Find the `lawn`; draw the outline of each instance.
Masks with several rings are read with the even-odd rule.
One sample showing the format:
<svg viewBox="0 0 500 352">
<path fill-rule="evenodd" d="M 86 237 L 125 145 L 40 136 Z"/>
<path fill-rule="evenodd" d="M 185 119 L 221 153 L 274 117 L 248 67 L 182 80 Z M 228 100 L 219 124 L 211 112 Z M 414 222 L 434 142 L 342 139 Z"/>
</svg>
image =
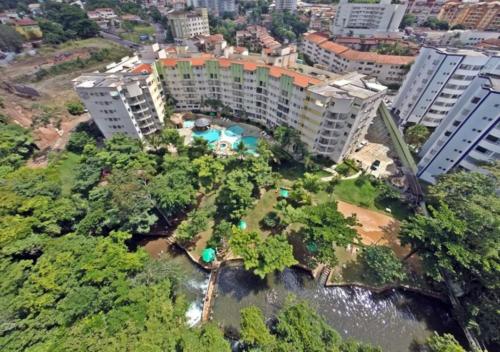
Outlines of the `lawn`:
<svg viewBox="0 0 500 352">
<path fill-rule="evenodd" d="M 61 182 L 63 195 L 71 195 L 71 190 L 74 184 L 75 178 L 75 168 L 80 160 L 80 156 L 74 153 L 70 152 L 64 152 L 60 157 L 60 159 L 55 163 L 55 167 L 59 174 Z"/>
<path fill-rule="evenodd" d="M 386 207 L 387 208 L 391 209 L 391 213 L 396 219 L 401 220 L 407 218 L 411 213 L 407 206 L 398 201 L 386 201 L 380 202 L 377 198 L 379 194 L 379 190 L 371 183 L 368 177 L 364 176 L 361 176 L 355 179 L 342 180 L 334 187 L 334 198 L 356 205 L 366 208 L 385 212 Z M 330 195 L 324 191 L 320 191 L 312 197 L 316 203 L 321 203 L 330 200 Z"/>
<path fill-rule="evenodd" d="M 249 210 L 248 214 L 244 217 L 244 221 L 246 221 L 248 231 L 256 231 L 261 233 L 265 236 L 269 235 L 270 231 L 261 228 L 260 222 L 266 214 L 273 210 L 277 202 L 277 194 L 276 189 L 272 189 L 265 192 L 255 205 L 253 209 Z"/>
<path fill-rule="evenodd" d="M 145 25 L 136 25 L 138 26 L 134 26 L 132 31 L 130 32 L 125 32 L 120 34 L 120 37 L 126 40 L 128 40 L 137 43 L 141 43 L 140 36 L 143 35 L 147 35 L 151 36 L 155 34 L 155 29 L 153 26 Z"/>
</svg>

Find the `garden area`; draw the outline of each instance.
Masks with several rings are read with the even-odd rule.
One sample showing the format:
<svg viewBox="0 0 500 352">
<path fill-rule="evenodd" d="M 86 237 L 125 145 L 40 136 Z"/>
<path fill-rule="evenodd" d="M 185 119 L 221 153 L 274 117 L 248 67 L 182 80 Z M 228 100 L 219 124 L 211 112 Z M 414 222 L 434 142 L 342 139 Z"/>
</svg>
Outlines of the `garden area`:
<svg viewBox="0 0 500 352">
<path fill-rule="evenodd" d="M 145 24 L 140 24 L 128 21 L 123 21 L 122 27 L 124 31 L 118 35 L 123 39 L 128 40 L 134 42 L 138 44 L 151 41 L 155 33 L 155 29 L 153 26 Z"/>
</svg>

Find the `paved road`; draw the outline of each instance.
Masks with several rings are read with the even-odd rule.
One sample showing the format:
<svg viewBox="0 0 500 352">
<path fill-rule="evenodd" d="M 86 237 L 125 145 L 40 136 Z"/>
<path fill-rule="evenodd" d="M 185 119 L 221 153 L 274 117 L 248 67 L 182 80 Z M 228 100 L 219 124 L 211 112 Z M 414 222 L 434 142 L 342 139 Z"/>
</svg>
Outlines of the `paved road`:
<svg viewBox="0 0 500 352">
<path fill-rule="evenodd" d="M 100 31 L 100 35 L 104 38 L 113 41 L 118 44 L 129 48 L 136 49 L 140 47 L 140 45 L 135 43 L 131 41 L 125 40 L 114 34 L 108 33 L 109 32 Z"/>
</svg>

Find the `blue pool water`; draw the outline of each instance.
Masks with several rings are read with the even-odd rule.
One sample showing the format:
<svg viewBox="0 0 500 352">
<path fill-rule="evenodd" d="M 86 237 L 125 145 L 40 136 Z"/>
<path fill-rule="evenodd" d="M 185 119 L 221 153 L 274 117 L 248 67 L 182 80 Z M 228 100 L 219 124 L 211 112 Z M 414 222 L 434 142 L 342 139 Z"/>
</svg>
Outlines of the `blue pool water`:
<svg viewBox="0 0 500 352">
<path fill-rule="evenodd" d="M 193 131 L 193 137 L 202 138 L 204 139 L 211 144 L 219 141 L 221 135 L 221 131 L 220 130 L 212 129 L 208 129 L 210 130 L 202 131 Z"/>
<path fill-rule="evenodd" d="M 184 121 L 183 123 L 183 127 L 186 128 L 192 128 L 194 125 L 194 121 Z"/>
<path fill-rule="evenodd" d="M 234 125 L 229 127 L 225 130 L 225 134 L 228 136 L 232 137 L 241 136 L 244 132 L 245 131 L 243 127 L 236 125 Z"/>
<path fill-rule="evenodd" d="M 242 141 L 246 147 L 248 153 L 255 154 L 256 152 L 257 147 L 258 143 L 258 139 L 257 137 L 249 136 L 245 136 L 247 137 L 243 137 L 237 141 L 233 144 L 233 149 L 236 149 L 240 141 Z"/>
</svg>

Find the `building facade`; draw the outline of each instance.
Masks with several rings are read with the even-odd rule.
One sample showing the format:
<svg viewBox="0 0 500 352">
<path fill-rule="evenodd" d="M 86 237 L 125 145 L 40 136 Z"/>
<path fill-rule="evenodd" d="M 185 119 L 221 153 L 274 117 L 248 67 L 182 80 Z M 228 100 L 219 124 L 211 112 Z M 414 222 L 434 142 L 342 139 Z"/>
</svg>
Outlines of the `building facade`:
<svg viewBox="0 0 500 352">
<path fill-rule="evenodd" d="M 452 108 L 463 93 L 477 75 L 482 72 L 500 73 L 500 56 L 493 55 L 473 50 L 457 49 L 445 49 L 429 47 L 422 47 L 420 53 L 404 81 L 402 86 L 393 102 L 392 109 L 398 120 L 400 127 L 409 124 L 422 124 L 428 127 L 437 127 L 443 120 L 448 111 Z"/>
<path fill-rule="evenodd" d="M 291 12 L 295 12 L 297 9 L 297 0 L 276 0 L 275 3 L 275 10 L 281 11 L 286 10 L 290 11 Z"/>
<path fill-rule="evenodd" d="M 320 65 L 326 69 L 335 73 L 344 73 L 356 71 L 374 77 L 383 84 L 390 85 L 397 85 L 401 83 L 408 71 L 410 65 L 416 57 L 410 56 L 380 55 L 374 52 L 361 52 L 336 43 L 321 34 L 313 33 L 305 36 L 300 50 L 315 64 Z"/>
<path fill-rule="evenodd" d="M 141 139 L 161 129 L 163 125 L 164 111 L 164 103 L 161 83 L 149 64 L 140 64 L 129 70 L 125 70 L 124 66 L 111 69 L 104 73 L 96 73 L 80 76 L 74 80 L 74 86 L 77 93 L 88 110 L 97 126 L 107 139 L 116 133 L 123 133 L 131 137 Z"/>
<path fill-rule="evenodd" d="M 323 80 L 305 74 L 275 66 L 268 66 L 245 60 L 209 59 L 205 58 L 173 59 L 157 60 L 156 69 L 163 83 L 164 90 L 176 100 L 178 110 L 191 111 L 205 108 L 204 100 L 217 100 L 231 108 L 236 116 L 244 117 L 271 130 L 278 126 L 289 126 L 300 132 L 301 139 L 311 153 L 325 156 L 337 162 L 348 156 L 364 137 L 387 88 L 361 74 L 355 73 Z"/>
<path fill-rule="evenodd" d="M 458 2 L 449 2 L 443 5 L 438 15 L 438 19 L 448 22 L 450 26 L 458 25 L 462 25 L 467 29 L 473 29 L 497 31 L 500 30 L 500 1 L 495 1 L 491 2 L 466 3 Z"/>
<path fill-rule="evenodd" d="M 216 15 L 221 16 L 225 13 L 235 13 L 237 9 L 236 7 L 235 0 L 191 0 L 194 7 L 204 7 L 208 9 L 212 14 Z"/>
<path fill-rule="evenodd" d="M 168 24 L 171 30 L 174 39 L 179 41 L 201 35 L 207 36 L 210 35 L 208 17 L 208 12 L 206 8 L 201 8 L 191 11 L 173 11 L 167 14 Z"/>
<path fill-rule="evenodd" d="M 331 29 L 332 35 L 346 35 L 351 36 L 368 35 L 372 35 L 380 33 L 393 33 L 398 32 L 398 29 L 406 10 L 406 4 L 392 4 L 390 0 L 381 0 L 377 3 L 355 3 L 348 0 L 340 0 L 337 9 L 335 17 L 332 23 Z"/>
<path fill-rule="evenodd" d="M 429 17 L 437 17 L 442 7 L 446 0 L 408 0 L 407 14 L 415 15 L 416 20 L 416 24 L 419 25 L 423 24 Z"/>
<path fill-rule="evenodd" d="M 418 176 L 427 182 L 435 183 L 438 176 L 456 169 L 485 172 L 482 167 L 485 163 L 500 160 L 500 76 L 480 75 L 473 80 L 447 115 L 445 119 L 425 144 L 420 153 L 422 158 L 418 165 Z"/>
</svg>

